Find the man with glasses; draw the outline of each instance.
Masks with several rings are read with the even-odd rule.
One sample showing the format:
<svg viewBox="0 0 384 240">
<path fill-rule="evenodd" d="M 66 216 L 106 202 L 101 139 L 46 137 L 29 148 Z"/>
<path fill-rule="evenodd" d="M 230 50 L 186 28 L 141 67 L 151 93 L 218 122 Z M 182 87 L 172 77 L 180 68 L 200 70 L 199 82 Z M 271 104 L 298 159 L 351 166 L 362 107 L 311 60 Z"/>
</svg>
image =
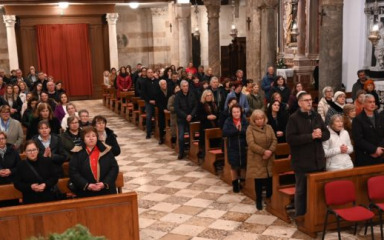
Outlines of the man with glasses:
<svg viewBox="0 0 384 240">
<path fill-rule="evenodd" d="M 309 173 L 324 171 L 325 169 L 325 156 L 322 143 L 330 138 L 330 133 L 319 114 L 312 110 L 312 98 L 310 94 L 303 91 L 298 94 L 298 104 L 300 109 L 291 115 L 288 121 L 286 129 L 286 139 L 291 151 L 292 167 L 295 173 L 295 181 L 296 179 L 295 205 L 296 217 L 303 216 L 306 212 L 307 179 L 306 176 Z"/>
</svg>

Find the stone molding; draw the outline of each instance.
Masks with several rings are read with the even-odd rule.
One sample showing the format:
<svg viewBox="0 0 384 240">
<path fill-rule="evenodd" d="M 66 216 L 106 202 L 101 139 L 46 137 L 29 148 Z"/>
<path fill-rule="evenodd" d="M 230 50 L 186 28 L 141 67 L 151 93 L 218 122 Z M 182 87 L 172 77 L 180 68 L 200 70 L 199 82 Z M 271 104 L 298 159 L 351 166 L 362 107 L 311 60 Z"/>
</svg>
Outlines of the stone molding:
<svg viewBox="0 0 384 240">
<path fill-rule="evenodd" d="M 7 28 L 8 27 L 12 27 L 12 29 L 15 25 L 16 21 L 16 16 L 14 15 L 3 15 L 3 20 Z"/>
<path fill-rule="evenodd" d="M 163 16 L 167 14 L 168 14 L 168 7 L 164 7 L 160 8 L 150 8 L 152 15 L 153 16 Z"/>
<path fill-rule="evenodd" d="M 119 15 L 118 13 L 107 13 L 106 15 L 106 19 L 108 23 L 108 25 L 116 25 Z"/>
</svg>

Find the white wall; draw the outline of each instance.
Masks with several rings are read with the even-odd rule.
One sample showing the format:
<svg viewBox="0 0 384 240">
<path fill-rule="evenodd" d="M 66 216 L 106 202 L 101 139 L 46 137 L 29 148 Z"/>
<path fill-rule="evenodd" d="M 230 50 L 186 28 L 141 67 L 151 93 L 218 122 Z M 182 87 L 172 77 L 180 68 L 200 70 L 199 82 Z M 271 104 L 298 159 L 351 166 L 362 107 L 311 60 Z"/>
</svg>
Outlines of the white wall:
<svg viewBox="0 0 384 240">
<path fill-rule="evenodd" d="M 366 28 L 366 16 L 364 12 L 365 0 L 344 0 L 343 21 L 343 49 L 342 72 L 342 81 L 346 87 L 346 91 L 350 92 L 352 89 L 352 85 L 356 82 L 357 78 L 356 74 L 358 70 L 364 67 L 365 48 L 368 35 Z"/>
<path fill-rule="evenodd" d="M 9 57 L 8 52 L 7 41 L 6 28 L 4 23 L 3 22 L 3 13 L 1 7 L 0 10 L 0 68 L 4 69 L 6 73 L 9 73 L 10 69 L 9 68 Z"/>
</svg>

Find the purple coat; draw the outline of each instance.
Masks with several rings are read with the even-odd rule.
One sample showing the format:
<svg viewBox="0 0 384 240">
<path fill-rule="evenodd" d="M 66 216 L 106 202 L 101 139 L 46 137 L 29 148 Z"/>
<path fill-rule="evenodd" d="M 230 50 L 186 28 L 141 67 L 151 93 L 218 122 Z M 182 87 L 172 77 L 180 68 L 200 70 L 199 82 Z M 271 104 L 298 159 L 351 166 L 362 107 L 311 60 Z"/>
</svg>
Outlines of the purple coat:
<svg viewBox="0 0 384 240">
<path fill-rule="evenodd" d="M 60 124 L 61 122 L 64 117 L 66 113 L 63 106 L 60 104 L 61 105 L 57 105 L 54 112 L 54 116 L 59 120 Z"/>
</svg>

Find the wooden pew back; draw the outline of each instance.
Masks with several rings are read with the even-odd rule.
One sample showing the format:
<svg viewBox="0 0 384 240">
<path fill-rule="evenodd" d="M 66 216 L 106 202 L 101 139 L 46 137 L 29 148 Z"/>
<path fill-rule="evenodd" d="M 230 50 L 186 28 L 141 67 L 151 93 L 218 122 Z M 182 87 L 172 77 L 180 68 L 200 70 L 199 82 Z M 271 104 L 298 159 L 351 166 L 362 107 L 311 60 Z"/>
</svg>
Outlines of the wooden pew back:
<svg viewBox="0 0 384 240">
<path fill-rule="evenodd" d="M 46 236 L 52 233 L 61 233 L 67 229 L 77 224 L 81 224 L 87 227 L 94 236 L 104 236 L 108 239 L 113 240 L 127 239 L 134 240 L 139 240 L 138 213 L 137 194 L 133 192 L 122 194 L 76 199 L 65 200 L 54 202 L 35 204 L 30 204 L 22 206 L 0 208 L 0 239 L 5 239 L 22 240 L 31 238 L 33 236 Z"/>
</svg>

